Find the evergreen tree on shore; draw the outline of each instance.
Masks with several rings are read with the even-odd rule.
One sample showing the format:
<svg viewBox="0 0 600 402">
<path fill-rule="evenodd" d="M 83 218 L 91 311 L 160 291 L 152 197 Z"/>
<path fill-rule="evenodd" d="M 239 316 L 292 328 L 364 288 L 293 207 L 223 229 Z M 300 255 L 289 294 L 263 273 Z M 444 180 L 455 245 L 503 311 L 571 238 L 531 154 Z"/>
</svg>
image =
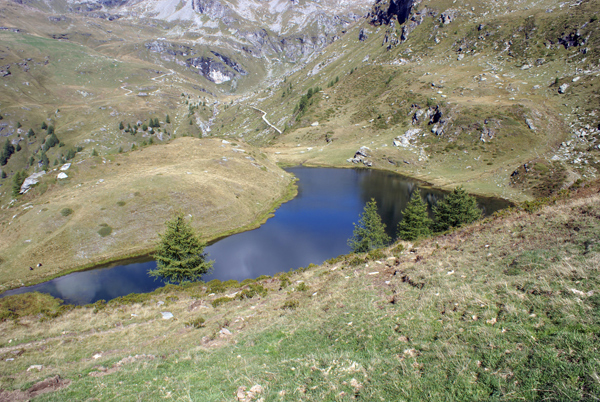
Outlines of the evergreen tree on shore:
<svg viewBox="0 0 600 402">
<path fill-rule="evenodd" d="M 149 273 L 153 276 L 164 278 L 166 281 L 176 283 L 199 280 L 203 274 L 207 273 L 212 269 L 213 261 L 207 261 L 208 255 L 204 252 L 205 244 L 198 237 L 195 233 L 190 223 L 186 222 L 182 213 L 179 213 L 170 221 L 166 223 L 167 228 L 164 234 L 160 235 L 160 242 L 153 256 L 157 262 L 157 268 Z"/>
<path fill-rule="evenodd" d="M 353 225 L 355 226 L 352 238 L 348 239 L 348 244 L 351 248 L 353 252 L 367 252 L 371 250 L 387 246 L 392 241 L 385 231 L 386 226 L 382 221 L 380 216 L 377 211 L 377 205 L 375 200 L 371 199 L 365 206 L 364 211 L 360 216 L 359 223 Z"/>
<path fill-rule="evenodd" d="M 427 237 L 431 235 L 431 227 L 433 222 L 429 217 L 427 211 L 427 206 L 421 198 L 419 190 L 413 192 L 412 196 L 403 213 L 403 218 L 399 223 L 397 229 L 397 237 L 403 240 L 412 241 L 422 238 Z"/>
<path fill-rule="evenodd" d="M 482 212 L 478 206 L 475 198 L 467 193 L 462 187 L 456 187 L 452 192 L 434 206 L 433 210 L 435 215 L 435 220 L 434 229 L 439 232 L 447 230 L 451 227 L 458 227 L 462 225 L 471 223 L 481 218 Z"/>
</svg>

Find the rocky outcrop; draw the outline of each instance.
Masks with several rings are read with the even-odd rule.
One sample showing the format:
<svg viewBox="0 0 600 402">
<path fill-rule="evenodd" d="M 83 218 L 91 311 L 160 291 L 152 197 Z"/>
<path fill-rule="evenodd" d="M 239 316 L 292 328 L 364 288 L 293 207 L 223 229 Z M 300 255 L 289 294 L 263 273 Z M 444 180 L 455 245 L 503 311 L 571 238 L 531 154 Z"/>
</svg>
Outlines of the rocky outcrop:
<svg viewBox="0 0 600 402">
<path fill-rule="evenodd" d="M 217 57 L 224 63 L 238 73 L 244 76 L 248 74 L 239 64 L 232 59 L 215 51 L 211 51 L 211 53 L 215 55 Z"/>
<path fill-rule="evenodd" d="M 189 68 L 197 69 L 198 73 L 214 83 L 219 84 L 232 80 L 235 76 L 234 72 L 228 70 L 224 64 L 209 57 L 200 57 L 198 58 L 190 58 L 186 60 L 186 63 Z"/>
<path fill-rule="evenodd" d="M 368 35 L 365 32 L 364 28 L 361 28 L 360 32 L 359 33 L 358 40 L 362 42 L 368 39 Z"/>
<path fill-rule="evenodd" d="M 196 52 L 191 48 L 187 46 L 163 41 L 156 40 L 144 44 L 145 47 L 152 52 L 163 54 L 168 54 L 172 56 L 184 56 L 184 57 L 196 54 Z"/>
<path fill-rule="evenodd" d="M 449 9 L 441 13 L 440 18 L 440 22 L 445 25 L 446 25 L 454 21 L 458 13 L 458 11 L 453 9 Z"/>
<path fill-rule="evenodd" d="M 374 164 L 373 163 L 367 159 L 370 155 L 369 154 L 371 150 L 367 147 L 363 146 L 357 150 L 352 158 L 347 159 L 347 162 L 355 164 L 362 164 L 366 166 L 370 167 Z"/>
<path fill-rule="evenodd" d="M 376 0 L 376 1 L 367 17 L 372 25 L 389 25 L 392 20 L 395 20 L 402 24 L 408 19 L 413 7 L 419 1 L 411 0 Z"/>
<path fill-rule="evenodd" d="M 211 19 L 217 19 L 222 21 L 226 24 L 229 24 L 235 21 L 232 15 L 232 11 L 219 0 L 192 0 L 192 9 L 202 14 L 207 15 Z"/>
</svg>

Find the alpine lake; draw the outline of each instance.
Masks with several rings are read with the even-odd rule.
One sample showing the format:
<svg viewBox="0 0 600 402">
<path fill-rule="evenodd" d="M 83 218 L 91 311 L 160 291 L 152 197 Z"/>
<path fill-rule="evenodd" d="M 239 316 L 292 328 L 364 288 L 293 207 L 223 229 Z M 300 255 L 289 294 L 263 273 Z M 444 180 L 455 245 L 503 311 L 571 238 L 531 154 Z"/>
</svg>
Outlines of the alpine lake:
<svg viewBox="0 0 600 402">
<path fill-rule="evenodd" d="M 395 239 L 396 227 L 413 192 L 419 190 L 429 209 L 445 196 L 447 192 L 420 185 L 417 181 L 389 172 L 367 169 L 346 169 L 295 167 L 286 169 L 297 177 L 298 194 L 295 198 L 279 207 L 271 218 L 257 229 L 229 236 L 207 246 L 205 250 L 214 262 L 213 272 L 201 278 L 206 282 L 215 279 L 223 281 L 232 279 L 240 281 L 316 264 L 322 264 L 325 260 L 351 252 L 347 242 L 351 236 L 366 203 L 372 198 L 376 200 L 379 212 L 390 236 Z M 31 286 L 13 289 L 3 293 L 0 297 L 36 291 L 49 294 L 63 300 L 66 304 L 85 305 L 102 299 L 108 301 L 115 298 L 133 293 L 148 293 L 166 284 L 162 281 L 151 276 L 147 273 L 156 267 L 156 262 L 150 256 L 73 273 Z M 502 199 L 477 197 L 478 204 L 486 216 L 509 206 L 510 202 Z"/>
</svg>

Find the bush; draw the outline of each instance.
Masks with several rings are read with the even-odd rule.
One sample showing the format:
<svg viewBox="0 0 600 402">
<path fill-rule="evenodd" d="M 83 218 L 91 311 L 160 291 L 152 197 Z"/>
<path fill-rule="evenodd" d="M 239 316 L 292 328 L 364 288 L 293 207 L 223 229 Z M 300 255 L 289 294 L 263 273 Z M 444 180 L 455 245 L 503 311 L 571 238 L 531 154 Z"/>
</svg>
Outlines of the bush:
<svg viewBox="0 0 600 402">
<path fill-rule="evenodd" d="M 307 283 L 302 282 L 296 286 L 296 291 L 300 291 L 304 292 L 309 290 L 309 287 L 305 284 Z"/>
<path fill-rule="evenodd" d="M 112 228 L 109 226 L 105 224 L 102 224 L 107 226 L 102 226 L 100 230 L 98 230 L 98 234 L 102 237 L 105 237 L 111 234 L 112 232 Z"/>
<path fill-rule="evenodd" d="M 205 326 L 205 320 L 203 317 L 199 317 L 195 319 L 190 321 L 185 325 L 192 327 L 193 327 L 197 329 L 201 328 Z"/>
<path fill-rule="evenodd" d="M 299 301 L 297 300 L 289 300 L 285 302 L 284 303 L 281 308 L 282 309 L 288 309 L 292 310 L 297 308 L 298 306 L 299 308 Z"/>
<path fill-rule="evenodd" d="M 284 273 L 279 276 L 280 284 L 280 288 L 282 289 L 290 285 L 291 283 L 289 276 L 289 275 Z"/>
<path fill-rule="evenodd" d="M 235 299 L 228 297 L 219 297 L 212 301 L 211 305 L 215 308 L 216 308 L 223 304 L 233 301 Z"/>
<path fill-rule="evenodd" d="M 248 289 L 245 289 L 236 296 L 237 299 L 241 300 L 246 299 L 250 299 L 257 295 L 264 297 L 267 295 L 268 290 L 265 288 L 260 284 L 259 284 L 253 283 L 255 284 L 250 284 Z"/>
<path fill-rule="evenodd" d="M 66 217 L 67 216 L 71 215 L 74 211 L 70 208 L 63 208 L 60 212 L 62 216 Z"/>
</svg>

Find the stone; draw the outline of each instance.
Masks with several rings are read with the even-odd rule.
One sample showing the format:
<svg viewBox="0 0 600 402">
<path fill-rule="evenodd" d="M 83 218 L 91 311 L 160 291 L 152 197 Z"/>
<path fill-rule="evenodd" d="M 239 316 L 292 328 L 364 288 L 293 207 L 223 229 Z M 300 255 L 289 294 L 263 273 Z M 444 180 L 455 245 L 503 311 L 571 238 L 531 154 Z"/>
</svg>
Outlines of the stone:
<svg viewBox="0 0 600 402">
<path fill-rule="evenodd" d="M 563 84 L 559 87 L 558 91 L 560 94 L 564 94 L 569 86 L 569 85 L 565 83 Z"/>
<path fill-rule="evenodd" d="M 58 174 L 57 177 L 59 179 L 64 179 L 68 178 L 68 175 L 66 173 L 62 172 Z"/>
<path fill-rule="evenodd" d="M 218 332 L 222 335 L 229 336 L 233 334 L 227 329 L 227 328 L 223 328 Z"/>
<path fill-rule="evenodd" d="M 263 387 L 261 385 L 257 384 L 250 388 L 250 392 L 254 393 L 255 394 L 261 394 L 263 391 Z"/>
<path fill-rule="evenodd" d="M 446 25 L 450 23 L 456 18 L 457 10 L 451 9 L 449 9 L 441 13 L 440 20 L 444 25 Z"/>
<path fill-rule="evenodd" d="M 43 369 L 43 365 L 31 365 L 27 370 L 27 372 L 35 370 L 40 371 Z"/>
<path fill-rule="evenodd" d="M 310 125 L 314 127 L 319 126 L 319 122 L 317 121 L 315 122 L 314 122 Z"/>
<path fill-rule="evenodd" d="M 237 390 L 236 397 L 238 401 L 242 401 L 246 399 L 246 395 L 245 390 L 246 392 L 246 387 L 244 386 L 240 386 Z"/>
<path fill-rule="evenodd" d="M 69 169 L 71 165 L 71 163 L 67 163 L 63 165 L 60 169 L 61 171 L 65 171 Z"/>
<path fill-rule="evenodd" d="M 40 178 L 47 173 L 45 172 L 47 171 L 40 171 L 42 172 L 35 173 L 26 178 L 22 185 L 20 190 L 20 194 L 23 194 L 27 192 L 31 187 L 32 186 L 38 183 Z"/>
<path fill-rule="evenodd" d="M 174 317 L 172 313 L 170 312 L 161 312 L 162 316 L 162 318 L 166 320 L 171 319 Z"/>
<path fill-rule="evenodd" d="M 464 54 L 460 54 L 457 56 L 457 60 L 459 61 L 463 59 L 464 58 Z"/>
</svg>

